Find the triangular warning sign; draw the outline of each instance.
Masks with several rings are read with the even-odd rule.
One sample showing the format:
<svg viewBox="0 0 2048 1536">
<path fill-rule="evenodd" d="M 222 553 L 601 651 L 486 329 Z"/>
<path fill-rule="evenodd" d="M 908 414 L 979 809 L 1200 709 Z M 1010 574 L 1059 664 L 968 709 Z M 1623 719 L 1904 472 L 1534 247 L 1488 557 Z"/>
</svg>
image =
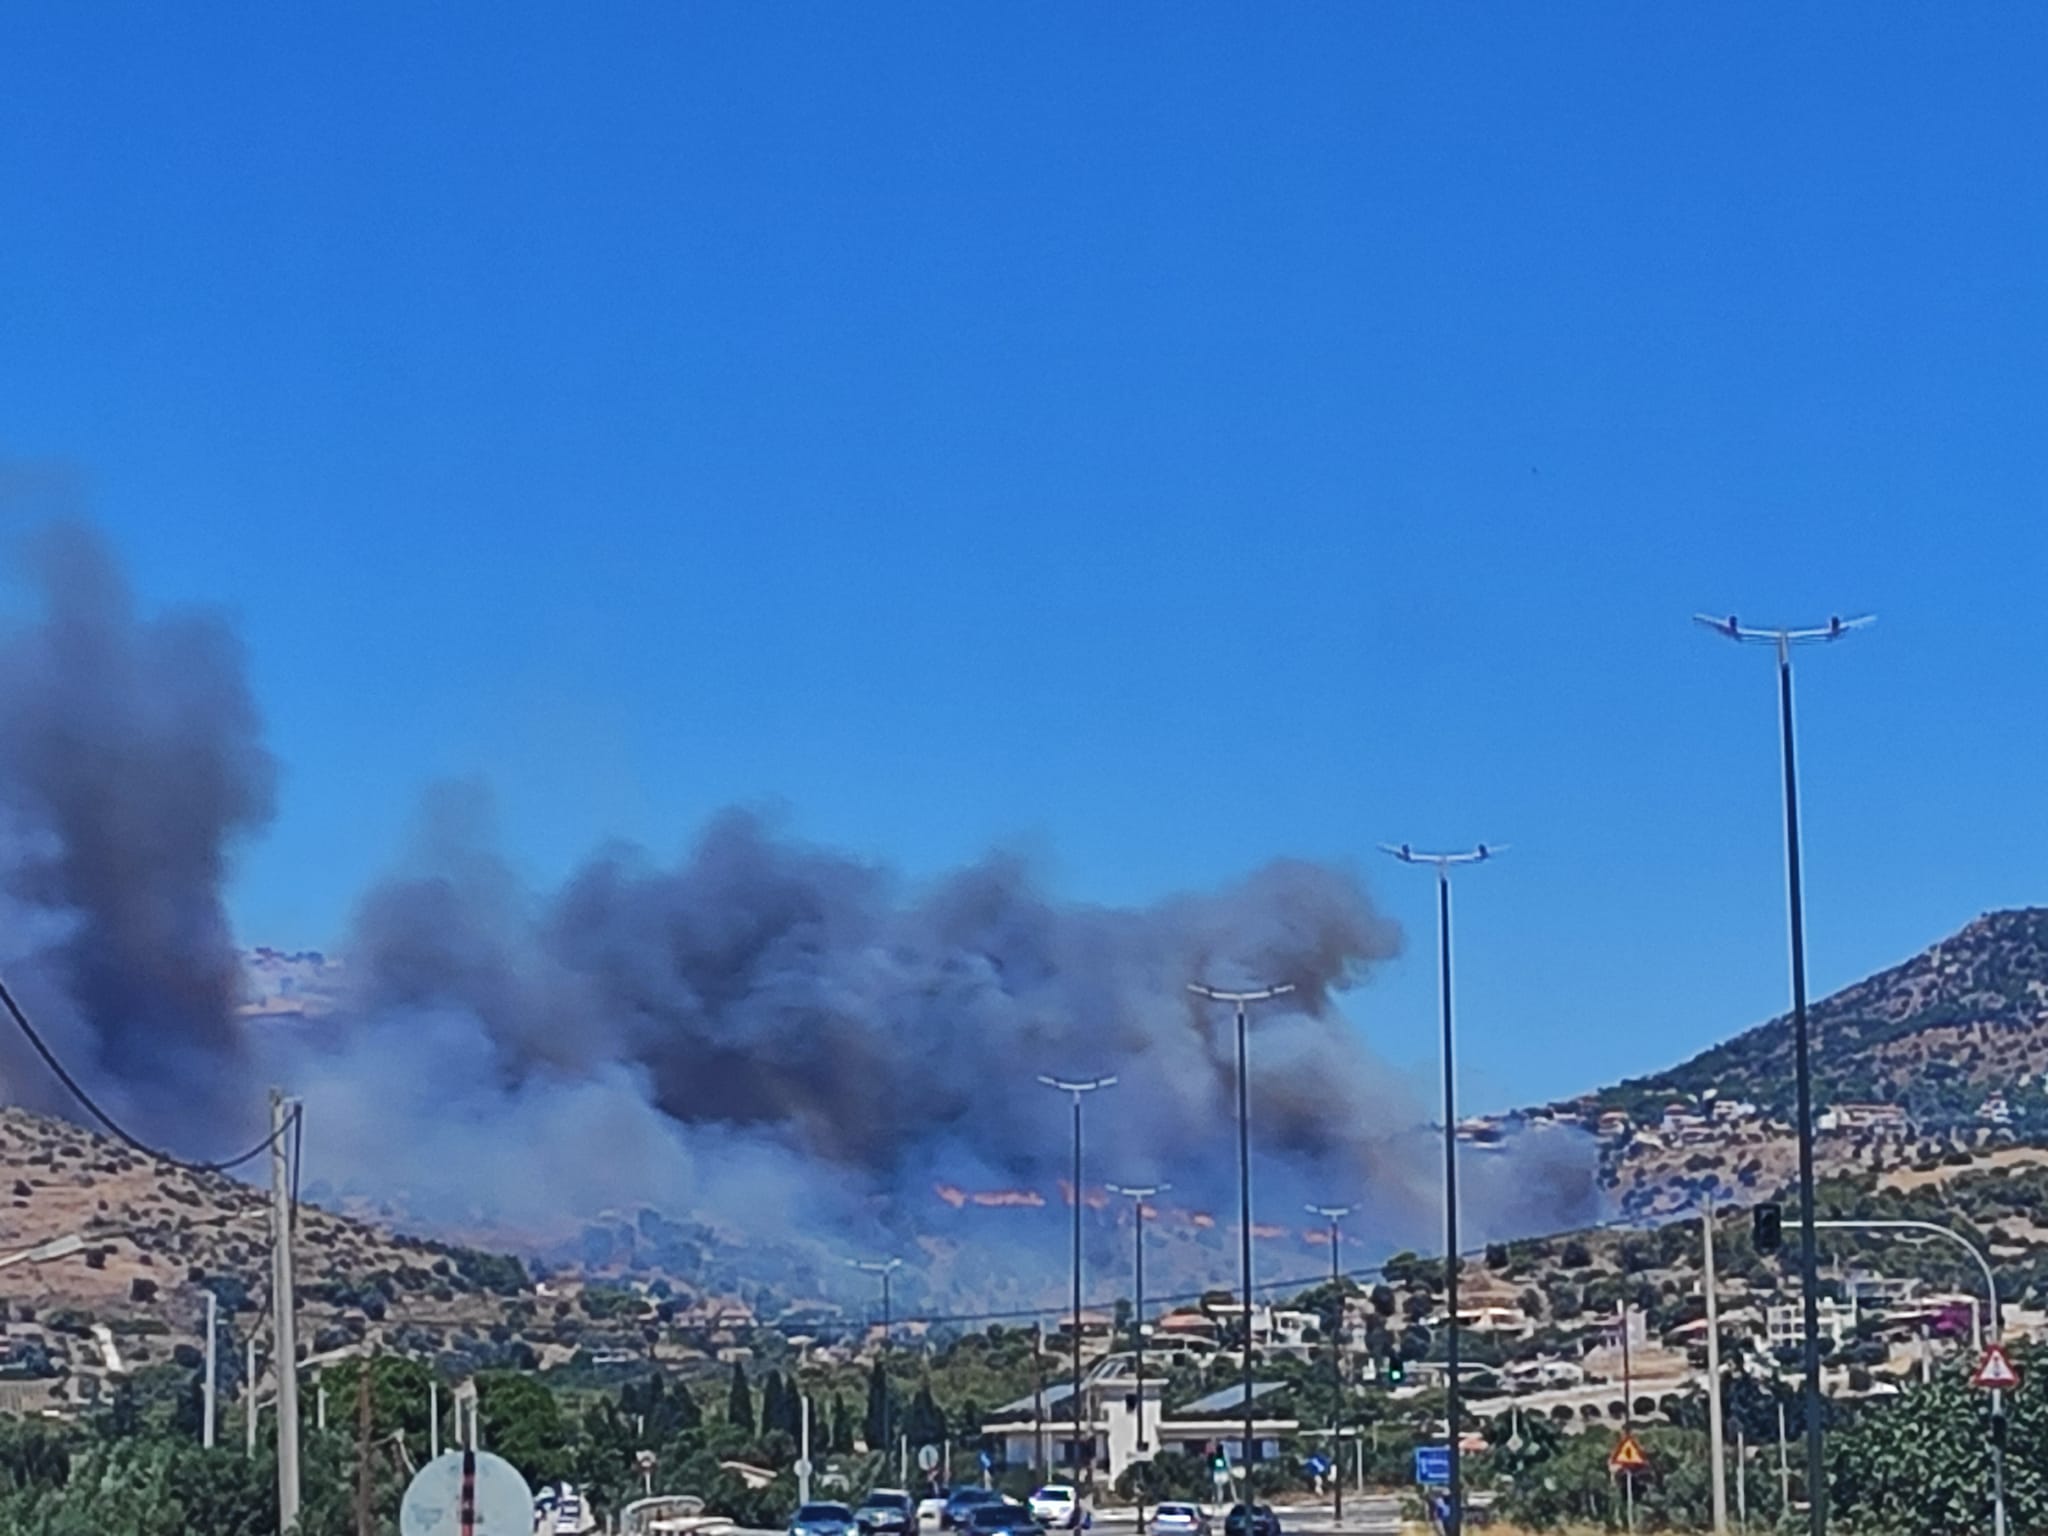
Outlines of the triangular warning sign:
<svg viewBox="0 0 2048 1536">
<path fill-rule="evenodd" d="M 1623 1434 L 1610 1455 L 1608 1464 L 1611 1472 L 1636 1472 L 1646 1470 L 1649 1464 L 1644 1450 L 1631 1430 Z"/>
<path fill-rule="evenodd" d="M 1988 1347 L 1972 1379 L 1972 1385 L 1978 1388 L 1993 1390 L 2014 1390 L 2020 1385 L 2020 1375 L 2001 1346 L 1995 1343 Z"/>
</svg>

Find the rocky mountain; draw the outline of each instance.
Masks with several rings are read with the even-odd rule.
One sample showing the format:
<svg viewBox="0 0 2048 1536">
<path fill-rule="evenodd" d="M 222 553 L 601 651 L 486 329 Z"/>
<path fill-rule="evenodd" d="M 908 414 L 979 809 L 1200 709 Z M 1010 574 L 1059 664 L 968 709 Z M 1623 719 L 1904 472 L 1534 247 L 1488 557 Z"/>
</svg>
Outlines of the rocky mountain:
<svg viewBox="0 0 2048 1536">
<path fill-rule="evenodd" d="M 1990 912 L 1921 953 L 1811 1005 L 1813 1091 L 1822 1171 L 1847 1171 L 1953 1148 L 2048 1138 L 2048 907 Z M 1783 1185 L 1794 1166 L 1794 1045 L 1788 1014 L 1756 1026 L 1668 1070 L 1629 1080 L 1552 1110 L 1602 1129 L 1603 1176 L 1626 1213 L 1644 1215 L 1677 1210 L 1711 1187 L 1725 1198 L 1754 1199 Z"/>
<path fill-rule="evenodd" d="M 1821 1000 L 1810 1008 L 1816 1103 L 1892 1104 L 1901 1107 L 1918 1127 L 1935 1132 L 1978 1123 L 1988 1097 L 2003 1095 L 2010 1123 L 2048 1129 L 2048 907 L 1990 912 L 1921 953 Z M 1668 1071 L 1624 1082 L 1598 1096 L 1601 1103 L 1635 1111 L 1675 1094 L 1697 1099 L 1707 1094 L 1750 1102 L 1781 1117 L 1792 1112 L 1792 1025 L 1788 1014 L 1752 1028 Z"/>
</svg>

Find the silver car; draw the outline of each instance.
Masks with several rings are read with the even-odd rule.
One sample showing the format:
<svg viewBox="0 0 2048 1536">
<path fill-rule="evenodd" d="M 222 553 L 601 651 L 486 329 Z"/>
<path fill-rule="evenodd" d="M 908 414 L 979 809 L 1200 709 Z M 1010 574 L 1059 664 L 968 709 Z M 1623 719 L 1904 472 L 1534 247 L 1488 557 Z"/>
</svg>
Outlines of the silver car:
<svg viewBox="0 0 2048 1536">
<path fill-rule="evenodd" d="M 1210 1536 L 1210 1522 L 1204 1511 L 1197 1505 L 1185 1503 L 1162 1503 L 1153 1511 L 1151 1528 L 1162 1536 Z"/>
</svg>

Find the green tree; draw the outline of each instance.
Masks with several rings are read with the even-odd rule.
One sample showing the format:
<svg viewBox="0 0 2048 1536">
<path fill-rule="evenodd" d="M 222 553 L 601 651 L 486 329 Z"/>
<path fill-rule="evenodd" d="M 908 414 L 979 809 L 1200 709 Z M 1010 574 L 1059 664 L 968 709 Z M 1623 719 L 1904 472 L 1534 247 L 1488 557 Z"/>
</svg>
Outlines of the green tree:
<svg viewBox="0 0 2048 1536">
<path fill-rule="evenodd" d="M 866 1411 L 863 1423 L 863 1437 L 870 1450 L 886 1450 L 888 1440 L 899 1424 L 899 1417 L 894 1411 L 894 1395 L 881 1360 L 876 1358 L 869 1375 Z"/>
<path fill-rule="evenodd" d="M 836 1454 L 849 1454 L 853 1452 L 856 1436 L 852 1412 L 843 1393 L 835 1393 L 832 1400 L 830 1419 L 829 1450 Z"/>
<path fill-rule="evenodd" d="M 751 1438 L 757 1427 L 752 1396 L 743 1364 L 736 1360 L 733 1364 L 728 1396 L 727 1417 L 729 1423 Z"/>
<path fill-rule="evenodd" d="M 477 1377 L 479 1418 L 484 1445 L 513 1464 L 533 1485 L 555 1482 L 571 1476 L 572 1434 L 553 1393 L 535 1377 L 511 1372 L 491 1372 Z"/>
</svg>

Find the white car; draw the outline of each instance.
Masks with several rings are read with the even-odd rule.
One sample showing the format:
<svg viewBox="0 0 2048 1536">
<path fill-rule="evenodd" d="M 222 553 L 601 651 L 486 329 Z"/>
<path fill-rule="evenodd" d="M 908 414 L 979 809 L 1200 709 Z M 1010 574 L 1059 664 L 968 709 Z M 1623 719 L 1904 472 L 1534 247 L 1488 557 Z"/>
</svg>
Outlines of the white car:
<svg viewBox="0 0 2048 1536">
<path fill-rule="evenodd" d="M 1199 1506 L 1187 1503 L 1163 1503 L 1157 1506 L 1153 1514 L 1152 1529 L 1163 1536 L 1210 1536 L 1210 1522 Z"/>
<path fill-rule="evenodd" d="M 916 1523 L 920 1531 L 936 1531 L 941 1529 L 947 1500 L 944 1492 L 920 1498 L 916 1506 Z"/>
<path fill-rule="evenodd" d="M 1080 1530 L 1088 1528 L 1092 1523 L 1090 1513 L 1072 1486 L 1054 1484 L 1042 1487 L 1031 1494 L 1028 1503 L 1031 1515 L 1049 1530 Z"/>
</svg>

